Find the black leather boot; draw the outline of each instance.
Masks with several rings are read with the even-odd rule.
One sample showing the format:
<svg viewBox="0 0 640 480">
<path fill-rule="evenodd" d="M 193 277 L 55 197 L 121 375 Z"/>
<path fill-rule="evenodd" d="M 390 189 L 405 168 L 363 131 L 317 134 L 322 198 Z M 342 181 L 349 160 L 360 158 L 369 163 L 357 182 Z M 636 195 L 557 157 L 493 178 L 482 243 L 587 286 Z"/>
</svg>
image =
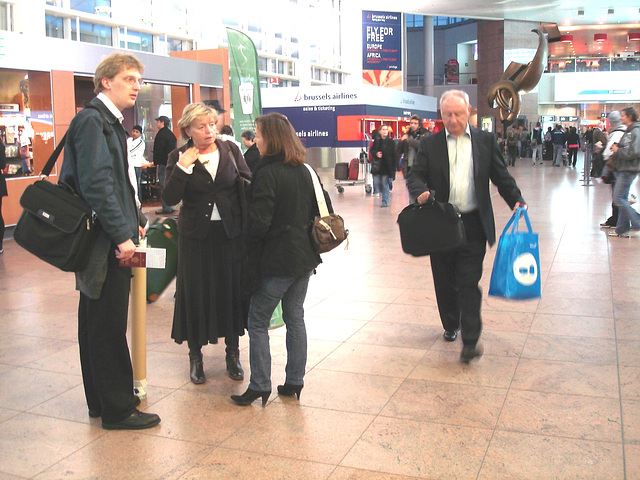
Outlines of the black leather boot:
<svg viewBox="0 0 640 480">
<path fill-rule="evenodd" d="M 203 368 L 203 358 L 201 352 L 195 353 L 189 353 L 190 367 L 190 378 L 193 384 L 200 384 L 205 383 L 206 379 Z"/>
<path fill-rule="evenodd" d="M 234 349 L 232 350 L 228 349 L 226 353 L 226 363 L 227 375 L 233 380 L 240 381 L 244 379 L 244 372 L 239 359 L 239 349 Z"/>
</svg>

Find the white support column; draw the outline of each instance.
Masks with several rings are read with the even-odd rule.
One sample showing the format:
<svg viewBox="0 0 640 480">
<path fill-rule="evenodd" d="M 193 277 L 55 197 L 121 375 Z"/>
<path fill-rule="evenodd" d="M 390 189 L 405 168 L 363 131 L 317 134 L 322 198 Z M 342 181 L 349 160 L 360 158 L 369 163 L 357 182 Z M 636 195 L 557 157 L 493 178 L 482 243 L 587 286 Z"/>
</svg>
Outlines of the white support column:
<svg viewBox="0 0 640 480">
<path fill-rule="evenodd" d="M 428 96 L 435 96 L 434 79 L 434 38 L 433 17 L 429 16 L 424 16 L 424 48 L 425 56 L 424 60 L 425 64 L 424 71 L 425 71 L 424 78 L 424 94 Z"/>
</svg>

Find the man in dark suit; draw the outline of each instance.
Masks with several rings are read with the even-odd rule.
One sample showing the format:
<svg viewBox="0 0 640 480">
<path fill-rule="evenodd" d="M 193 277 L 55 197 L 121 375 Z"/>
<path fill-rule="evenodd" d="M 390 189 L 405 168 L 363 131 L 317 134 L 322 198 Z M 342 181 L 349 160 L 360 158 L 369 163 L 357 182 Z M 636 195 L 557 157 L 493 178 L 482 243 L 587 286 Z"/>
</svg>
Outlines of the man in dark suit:
<svg viewBox="0 0 640 480">
<path fill-rule="evenodd" d="M 255 143 L 255 134 L 252 130 L 247 130 L 241 133 L 242 144 L 247 148 L 244 154 L 245 160 L 251 171 L 254 172 L 260 160 L 260 154 L 257 147 Z"/>
<path fill-rule="evenodd" d="M 75 191 L 88 203 L 96 214 L 101 227 L 85 270 L 76 274 L 76 287 L 80 292 L 78 315 L 78 333 L 83 381 L 90 417 L 101 417 L 104 429 L 145 429 L 156 425 L 161 421 L 157 415 L 139 412 L 135 407 L 141 402 L 134 394 L 133 373 L 126 337 L 131 268 L 119 266 L 119 261 L 132 258 L 138 238 L 144 235 L 144 229 L 139 226 L 141 217 L 135 201 L 135 192 L 128 173 L 126 133 L 122 125 L 124 109 L 134 106 L 140 88 L 143 66 L 137 58 L 129 54 L 114 53 L 101 61 L 96 70 L 94 79 L 95 91 L 98 95 L 90 102 L 92 107 L 83 109 L 72 120 L 68 130 L 60 181 L 75 187 Z"/>
<path fill-rule="evenodd" d="M 170 128 L 170 119 L 165 116 L 161 116 L 156 119 L 156 124 L 158 131 L 155 136 L 153 152 L 153 163 L 157 166 L 158 180 L 161 189 L 164 188 L 167 160 L 170 153 L 177 148 L 177 140 Z M 157 214 L 169 214 L 173 213 L 174 208 L 165 203 L 161 198 L 162 209 L 155 212 Z"/>
<path fill-rule="evenodd" d="M 480 335 L 482 326 L 480 314 L 482 295 L 478 284 L 482 275 L 482 267 L 487 242 L 492 246 L 495 242 L 495 224 L 489 188 L 489 179 L 497 186 L 500 194 L 511 207 L 527 206 L 516 183 L 507 170 L 502 154 L 493 134 L 470 127 L 468 123 L 471 113 L 468 95 L 461 90 L 449 90 L 443 94 L 440 100 L 441 114 L 445 129 L 433 135 L 423 138 L 407 183 L 410 194 L 423 204 L 433 195 L 437 201 L 455 204 L 461 211 L 467 242 L 465 246 L 453 251 L 431 255 L 431 265 L 439 311 L 444 330 L 444 340 L 455 341 L 459 327 L 462 333 L 463 347 L 460 359 L 465 363 L 482 354 L 482 348 L 476 346 Z"/>
</svg>

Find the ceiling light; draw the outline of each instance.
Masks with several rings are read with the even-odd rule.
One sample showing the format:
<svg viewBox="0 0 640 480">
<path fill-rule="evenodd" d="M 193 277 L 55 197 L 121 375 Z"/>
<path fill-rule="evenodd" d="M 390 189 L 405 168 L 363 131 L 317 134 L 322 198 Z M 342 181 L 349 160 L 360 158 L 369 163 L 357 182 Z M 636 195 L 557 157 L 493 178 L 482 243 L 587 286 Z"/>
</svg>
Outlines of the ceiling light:
<svg viewBox="0 0 640 480">
<path fill-rule="evenodd" d="M 628 41 L 640 41 L 640 32 L 630 32 L 628 35 Z"/>
<path fill-rule="evenodd" d="M 607 34 L 603 33 L 598 33 L 594 34 L 594 41 L 597 42 L 605 42 L 607 39 Z"/>
<path fill-rule="evenodd" d="M 567 34 L 563 35 L 561 35 L 561 39 L 560 41 L 564 43 L 572 43 L 573 41 L 573 35 Z"/>
</svg>

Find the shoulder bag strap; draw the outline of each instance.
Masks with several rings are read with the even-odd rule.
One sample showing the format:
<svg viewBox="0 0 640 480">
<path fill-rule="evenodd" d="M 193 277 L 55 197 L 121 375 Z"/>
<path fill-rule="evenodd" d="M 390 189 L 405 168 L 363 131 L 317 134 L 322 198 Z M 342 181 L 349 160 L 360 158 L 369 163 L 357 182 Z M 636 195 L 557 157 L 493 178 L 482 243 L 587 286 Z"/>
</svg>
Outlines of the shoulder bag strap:
<svg viewBox="0 0 640 480">
<path fill-rule="evenodd" d="M 65 134 L 54 151 L 49 158 L 47 162 L 43 168 L 40 174 L 42 176 L 48 177 L 52 170 L 54 165 L 66 142 L 67 136 L 67 132 Z"/>
<path fill-rule="evenodd" d="M 309 170 L 314 188 L 314 192 L 315 194 L 320 216 L 322 218 L 329 216 L 329 213 L 319 180 L 318 176 L 311 166 L 304 162 L 304 166 Z"/>
</svg>

